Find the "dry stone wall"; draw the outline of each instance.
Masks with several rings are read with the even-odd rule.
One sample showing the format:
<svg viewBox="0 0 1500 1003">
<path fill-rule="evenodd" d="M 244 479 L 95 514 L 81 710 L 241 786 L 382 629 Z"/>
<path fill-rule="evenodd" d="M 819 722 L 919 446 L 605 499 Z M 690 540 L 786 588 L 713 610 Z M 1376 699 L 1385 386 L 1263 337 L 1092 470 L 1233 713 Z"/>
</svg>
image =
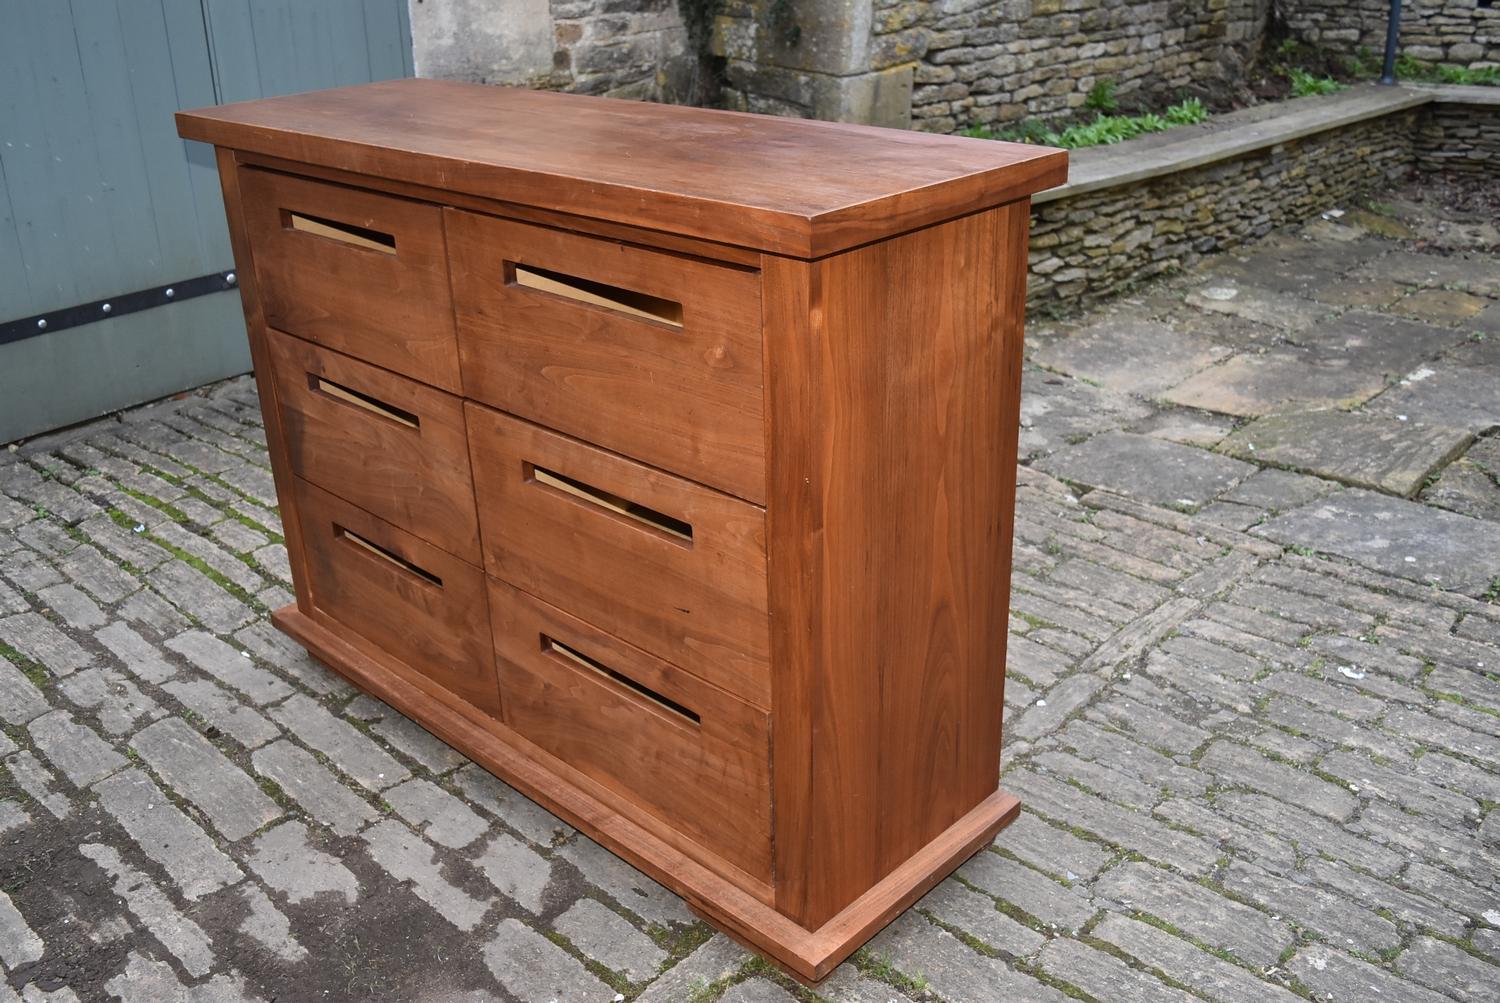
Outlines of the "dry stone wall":
<svg viewBox="0 0 1500 1003">
<path fill-rule="evenodd" d="M 1482 6 L 1479 0 L 1421 0 L 1404 4 L 1400 37 L 1401 53 L 1423 61 L 1468 66 L 1500 64 L 1500 5 Z M 1384 49 L 1389 8 L 1389 0 L 1288 0 L 1282 11 L 1286 25 L 1292 36 L 1335 53 L 1353 56 L 1363 52 L 1378 60 Z"/>
<path fill-rule="evenodd" d="M 1414 110 L 1373 119 L 1260 150 L 1248 155 L 1138 182 L 1039 203 L 1033 209 L 1028 306 L 1034 309 L 1075 305 L 1106 298 L 1141 281 L 1189 266 L 1206 254 L 1238 247 L 1282 225 L 1300 222 L 1405 174 L 1414 163 L 1413 139 L 1422 113 Z"/>
<path fill-rule="evenodd" d="M 1168 103 L 1186 94 L 1207 95 L 1232 88 L 1258 52 L 1267 16 L 1267 0 L 1008 0 L 998 3 L 987 0 L 877 0 L 875 60 L 912 60 L 916 62 L 912 115 L 914 128 L 949 133 L 973 124 L 1006 124 L 1025 118 L 1050 119 L 1078 110 L 1099 81 L 1114 83 L 1116 97 L 1125 102 Z"/>
<path fill-rule="evenodd" d="M 1434 104 L 1424 118 L 1417 139 L 1417 166 L 1423 170 L 1449 170 L 1472 174 L 1486 174 L 1500 183 L 1500 100 L 1481 106 L 1470 104 Z"/>
</svg>

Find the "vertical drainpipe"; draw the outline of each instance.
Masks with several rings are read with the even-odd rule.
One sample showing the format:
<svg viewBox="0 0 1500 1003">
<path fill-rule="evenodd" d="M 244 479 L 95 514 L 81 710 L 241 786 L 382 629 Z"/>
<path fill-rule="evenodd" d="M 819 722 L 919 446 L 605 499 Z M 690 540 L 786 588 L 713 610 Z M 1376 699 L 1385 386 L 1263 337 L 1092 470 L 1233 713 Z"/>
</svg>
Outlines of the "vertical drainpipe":
<svg viewBox="0 0 1500 1003">
<path fill-rule="evenodd" d="M 1379 83 L 1383 85 L 1395 85 L 1395 63 L 1400 25 L 1401 7 L 1401 0 L 1391 0 L 1388 21 L 1383 70 Z"/>
</svg>

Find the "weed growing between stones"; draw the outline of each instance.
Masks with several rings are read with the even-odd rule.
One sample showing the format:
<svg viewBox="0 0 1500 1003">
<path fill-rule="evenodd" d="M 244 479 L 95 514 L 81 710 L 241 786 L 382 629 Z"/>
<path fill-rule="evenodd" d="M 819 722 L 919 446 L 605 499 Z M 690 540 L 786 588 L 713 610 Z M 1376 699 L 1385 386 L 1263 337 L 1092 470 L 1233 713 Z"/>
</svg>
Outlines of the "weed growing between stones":
<svg viewBox="0 0 1500 1003">
<path fill-rule="evenodd" d="M 1344 85 L 1328 76 L 1318 76 L 1303 69 L 1291 67 L 1284 70 L 1290 83 L 1292 96 L 1299 97 L 1330 94 L 1344 89 Z"/>
<path fill-rule="evenodd" d="M 1129 116 L 1100 113 L 1090 122 L 1071 125 L 1057 132 L 1043 123 L 1031 121 L 1022 126 L 997 132 L 986 126 L 972 126 L 961 134 L 971 137 L 1072 148 L 1114 144 L 1146 134 L 1166 131 L 1179 126 L 1198 124 L 1210 116 L 1202 101 L 1196 98 L 1188 98 L 1158 113 L 1151 112 Z M 1101 95 L 1099 101 L 1114 101 L 1111 95 Z M 1096 95 L 1091 91 L 1091 101 Z"/>
</svg>

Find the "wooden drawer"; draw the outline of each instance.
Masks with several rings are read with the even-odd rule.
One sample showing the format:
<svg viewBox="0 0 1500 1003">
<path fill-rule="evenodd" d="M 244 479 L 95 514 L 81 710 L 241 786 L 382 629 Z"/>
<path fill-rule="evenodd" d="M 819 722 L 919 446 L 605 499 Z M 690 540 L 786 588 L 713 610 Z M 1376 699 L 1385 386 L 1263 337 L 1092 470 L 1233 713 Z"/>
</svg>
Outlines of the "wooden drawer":
<svg viewBox="0 0 1500 1003">
<path fill-rule="evenodd" d="M 258 292 L 267 324 L 455 393 L 461 389 L 441 216 L 439 207 L 352 188 L 253 169 L 243 169 L 240 178 L 246 228 L 253 252 Z"/>
<path fill-rule="evenodd" d="M 506 584 L 489 579 L 498 668 L 505 697 L 504 720 L 516 732 L 753 877 L 767 882 L 771 876 L 769 716 L 711 685 L 684 674 L 656 658 Z"/>
<path fill-rule="evenodd" d="M 759 503 L 765 492 L 759 274 L 753 271 L 583 235 L 449 209 L 446 222 L 466 395 Z"/>
<path fill-rule="evenodd" d="M 481 564 L 478 529 L 462 405 L 460 398 L 273 330 L 267 338 L 290 463 L 296 474 L 475 565 Z"/>
<path fill-rule="evenodd" d="M 315 610 L 405 663 L 408 667 L 492 715 L 499 716 L 500 706 L 483 573 L 477 568 L 299 478 L 295 478 L 295 493 L 305 555 L 307 583 Z"/>
<path fill-rule="evenodd" d="M 467 403 L 466 410 L 487 571 L 760 706 L 769 707 L 770 693 L 764 511 L 756 506 L 479 405 Z"/>
</svg>

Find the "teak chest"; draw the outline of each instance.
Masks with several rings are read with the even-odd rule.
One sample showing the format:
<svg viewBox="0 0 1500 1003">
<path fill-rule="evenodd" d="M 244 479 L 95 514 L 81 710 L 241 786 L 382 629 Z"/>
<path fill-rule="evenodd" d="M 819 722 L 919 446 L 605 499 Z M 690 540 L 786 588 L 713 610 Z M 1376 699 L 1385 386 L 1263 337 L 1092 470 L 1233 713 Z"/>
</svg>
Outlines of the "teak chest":
<svg viewBox="0 0 1500 1003">
<path fill-rule="evenodd" d="M 329 664 L 678 893 L 703 915 L 805 979 L 817 980 L 1013 819 L 1019 804 L 998 785 L 1030 194 L 1065 180 L 1062 151 L 951 137 L 433 81 L 405 80 L 180 113 L 180 134 L 215 145 L 297 598 L 274 622 Z"/>
</svg>

